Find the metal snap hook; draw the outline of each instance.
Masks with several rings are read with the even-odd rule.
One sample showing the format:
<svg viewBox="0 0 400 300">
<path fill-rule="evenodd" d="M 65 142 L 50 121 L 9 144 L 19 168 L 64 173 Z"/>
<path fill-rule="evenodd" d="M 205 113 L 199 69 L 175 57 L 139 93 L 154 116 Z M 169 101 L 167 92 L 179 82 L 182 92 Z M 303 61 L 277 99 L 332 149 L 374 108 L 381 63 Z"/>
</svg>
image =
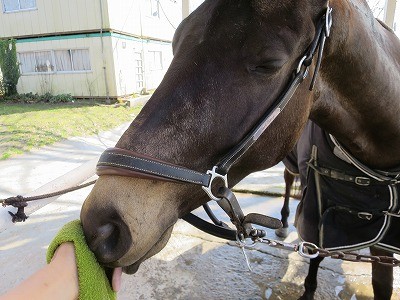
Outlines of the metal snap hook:
<svg viewBox="0 0 400 300">
<path fill-rule="evenodd" d="M 302 242 L 298 245 L 298 249 L 297 251 L 299 255 L 305 258 L 312 259 L 318 257 L 319 255 L 318 247 L 314 244 L 309 242 Z M 310 254 L 310 250 L 311 251 L 314 250 L 317 252 L 315 253 Z"/>
</svg>

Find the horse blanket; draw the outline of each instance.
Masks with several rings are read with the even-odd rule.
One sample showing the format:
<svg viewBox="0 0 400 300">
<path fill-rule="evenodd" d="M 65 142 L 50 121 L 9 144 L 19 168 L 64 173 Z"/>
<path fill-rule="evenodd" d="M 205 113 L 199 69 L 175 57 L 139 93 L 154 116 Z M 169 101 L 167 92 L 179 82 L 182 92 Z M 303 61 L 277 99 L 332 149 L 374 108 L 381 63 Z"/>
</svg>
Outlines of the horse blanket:
<svg viewBox="0 0 400 300">
<path fill-rule="evenodd" d="M 355 159 L 334 137 L 323 130 L 310 120 L 294 150 L 284 159 L 284 164 L 290 172 L 300 174 L 303 191 L 303 195 L 297 209 L 295 224 L 299 235 L 302 240 L 313 243 L 329 250 L 341 250 L 345 251 L 361 249 L 373 245 L 395 253 L 400 253 L 400 202 L 399 198 L 400 188 L 399 180 L 400 176 L 400 171 L 386 171 L 372 170 Z"/>
</svg>

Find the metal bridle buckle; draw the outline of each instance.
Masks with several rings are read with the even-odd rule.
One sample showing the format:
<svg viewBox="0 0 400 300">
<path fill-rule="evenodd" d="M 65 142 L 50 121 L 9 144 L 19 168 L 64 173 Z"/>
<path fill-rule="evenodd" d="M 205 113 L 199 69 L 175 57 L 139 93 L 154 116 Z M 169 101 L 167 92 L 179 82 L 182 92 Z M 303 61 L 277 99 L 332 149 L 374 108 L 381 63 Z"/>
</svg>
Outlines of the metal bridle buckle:
<svg viewBox="0 0 400 300">
<path fill-rule="evenodd" d="M 304 62 L 307 58 L 307 55 L 304 55 L 302 59 L 301 59 L 299 63 L 296 71 L 296 75 L 300 73 L 302 67 Z"/>
<path fill-rule="evenodd" d="M 319 256 L 319 251 L 317 250 L 318 248 L 315 244 L 307 242 L 302 242 L 298 245 L 298 249 L 297 251 L 300 256 L 311 259 L 315 258 Z M 310 250 L 316 250 L 316 253 L 314 253 L 310 254 Z"/>
<path fill-rule="evenodd" d="M 355 182 L 357 185 L 364 186 L 369 186 L 370 184 L 370 179 L 365 177 L 357 177 L 355 178 Z"/>
<path fill-rule="evenodd" d="M 326 37 L 328 37 L 330 36 L 330 32 L 333 21 L 332 23 L 332 7 L 331 9 L 328 5 L 326 12 L 325 21 L 325 33 Z"/>
<path fill-rule="evenodd" d="M 218 201 L 222 199 L 220 198 L 215 196 L 212 192 L 212 184 L 214 180 L 214 179 L 219 178 L 223 180 L 225 188 L 226 187 L 228 187 L 228 184 L 227 175 L 222 175 L 216 172 L 217 168 L 217 166 L 215 166 L 211 169 L 213 170 L 209 170 L 205 173 L 211 175 L 211 177 L 208 186 L 202 186 L 202 188 L 207 194 L 210 198 L 211 200 Z"/>
<path fill-rule="evenodd" d="M 366 220 L 370 221 L 373 217 L 374 216 L 370 213 L 366 212 L 358 212 L 358 214 L 357 214 L 360 219 Z"/>
</svg>

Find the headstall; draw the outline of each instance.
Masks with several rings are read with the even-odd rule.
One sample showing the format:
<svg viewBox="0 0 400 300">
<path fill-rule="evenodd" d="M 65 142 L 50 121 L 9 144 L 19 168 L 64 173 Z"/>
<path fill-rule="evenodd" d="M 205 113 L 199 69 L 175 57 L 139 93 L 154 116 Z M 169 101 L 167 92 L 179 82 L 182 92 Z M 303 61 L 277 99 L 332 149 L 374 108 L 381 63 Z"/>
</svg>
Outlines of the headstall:
<svg viewBox="0 0 400 300">
<path fill-rule="evenodd" d="M 112 175 L 195 184 L 201 186 L 211 200 L 215 200 L 229 216 L 237 230 L 233 230 L 216 218 L 207 204 L 203 205 L 214 225 L 190 213 L 182 218 L 204 231 L 223 238 L 242 241 L 246 238 L 256 239 L 265 236 L 265 231 L 253 228 L 252 224 L 256 224 L 264 227 L 276 229 L 282 226 L 280 220 L 260 214 L 251 213 L 245 216 L 242 211 L 235 196 L 228 187 L 227 175 L 230 169 L 259 138 L 283 110 L 299 86 L 308 75 L 310 66 L 317 53 L 317 60 L 310 87 L 312 91 L 320 67 L 326 39 L 329 35 L 332 24 L 332 9 L 328 6 L 325 12 L 318 22 L 316 29 L 316 34 L 306 53 L 300 60 L 291 80 L 285 89 L 250 132 L 217 164 L 205 173 L 192 170 L 153 158 L 128 150 L 116 148 L 107 149 L 101 156 L 97 165 L 97 175 Z M 217 179 L 223 182 L 223 186 L 214 194 L 213 189 L 213 182 Z"/>
</svg>

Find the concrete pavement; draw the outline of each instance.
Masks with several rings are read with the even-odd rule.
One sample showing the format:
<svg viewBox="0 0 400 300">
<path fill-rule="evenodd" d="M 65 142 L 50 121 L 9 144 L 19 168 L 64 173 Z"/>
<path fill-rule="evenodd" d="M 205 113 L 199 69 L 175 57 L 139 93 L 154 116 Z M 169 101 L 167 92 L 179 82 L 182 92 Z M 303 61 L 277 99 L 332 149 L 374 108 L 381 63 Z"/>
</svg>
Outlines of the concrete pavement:
<svg viewBox="0 0 400 300">
<path fill-rule="evenodd" d="M 83 182 L 94 175 L 95 171 L 95 166 L 99 156 L 106 148 L 114 146 L 129 124 L 129 122 L 107 132 L 102 132 L 97 135 L 86 137 L 75 137 L 40 149 L 36 149 L 30 152 L 4 161 L 0 161 L 0 199 L 16 195 L 31 196 L 50 192 L 77 185 Z M 7 220 L 9 219 L 8 210 L 15 212 L 17 210 L 11 207 L 7 207 L 7 210 L 0 208 L 0 233 L 10 225 Z M 57 198 L 52 198 L 31 203 L 26 209 L 27 213 L 31 213 L 48 203 L 55 200 Z"/>
<path fill-rule="evenodd" d="M 137 274 L 131 276 L 123 275 L 123 287 L 118 299 L 293 299 L 297 299 L 303 291 L 302 285 L 308 269 L 307 261 L 296 254 L 258 244 L 247 251 L 254 272 L 249 272 L 240 249 L 233 244 L 203 233 L 180 220 L 176 225 L 170 241 L 163 251 L 144 263 Z M 4 227 L 0 238 L 0 261 L 1 269 L 0 294 L 17 284 L 44 265 L 46 248 L 57 231 L 68 221 L 79 218 L 80 208 L 91 187 L 62 196 L 53 202 L 33 212 L 25 223 Z M 49 181 L 53 181 L 66 173 L 73 172 L 83 164 L 95 159 L 107 147 L 113 146 L 128 124 L 117 129 L 94 137 L 71 139 L 0 163 L 0 198 L 18 194 L 25 194 L 38 189 Z M 343 263 L 326 258 L 319 273 L 319 286 L 316 299 L 372 299 L 370 280 L 370 266 L 366 264 Z M 283 166 L 279 165 L 272 169 L 253 174 L 237 187 L 241 189 L 262 189 L 266 187 L 281 190 L 283 186 Z M 237 194 L 245 212 L 259 212 L 278 217 L 282 203 L 282 197 L 264 197 L 247 194 Z M 395 271 L 395 294 L 393 299 L 400 299 L 400 275 L 397 267 Z M 292 225 L 286 242 L 297 242 L 298 238 Z M 291 200 L 291 212 L 295 211 L 298 201 Z M 223 220 L 228 221 L 218 208 L 217 213 Z M 268 237 L 275 238 L 274 233 L 269 230 Z M 205 215 L 201 210 L 196 210 L 197 215 Z M 7 209 L 0 209 L 8 217 Z M 293 212 L 289 221 L 293 223 Z M 212 207 L 217 208 L 213 202 Z"/>
</svg>

